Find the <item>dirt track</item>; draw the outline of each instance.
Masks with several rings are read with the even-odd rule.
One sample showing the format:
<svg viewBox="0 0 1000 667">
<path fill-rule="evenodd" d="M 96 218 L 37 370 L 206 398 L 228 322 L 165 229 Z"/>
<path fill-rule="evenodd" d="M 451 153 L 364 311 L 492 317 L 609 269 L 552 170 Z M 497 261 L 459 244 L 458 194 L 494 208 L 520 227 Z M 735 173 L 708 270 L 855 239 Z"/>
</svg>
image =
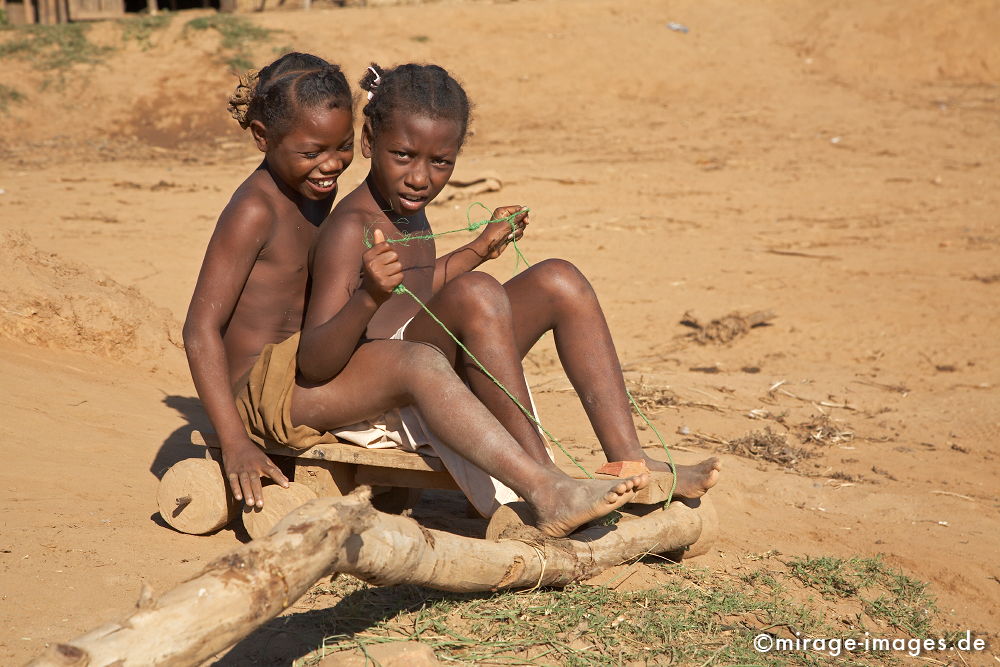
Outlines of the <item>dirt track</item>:
<svg viewBox="0 0 1000 667">
<path fill-rule="evenodd" d="M 998 641 L 1000 598 L 1000 341 L 1000 194 L 1000 88 L 1000 2 L 860 2 L 678 3 L 544 0 L 509 4 L 443 3 L 412 7 L 281 12 L 253 17 L 258 24 L 285 31 L 253 53 L 263 63 L 282 44 L 337 60 L 355 80 L 368 62 L 434 61 L 462 78 L 477 106 L 474 131 L 458 167 L 461 174 L 496 173 L 504 188 L 481 198 L 490 206 L 527 203 L 534 219 L 522 247 L 532 262 L 557 255 L 579 264 L 601 294 L 629 380 L 673 392 L 674 402 L 655 416 L 685 461 L 766 425 L 816 454 L 791 470 L 726 453 L 723 481 L 713 493 L 725 521 L 724 538 L 703 564 L 732 570 L 750 552 L 851 556 L 884 553 L 889 562 L 930 583 L 951 623 Z M 156 475 L 189 452 L 189 431 L 205 425 L 176 336 L 215 217 L 258 157 L 224 110 L 234 80 L 223 65 L 203 65 L 218 46 L 182 32 L 183 12 L 143 50 L 133 44 L 98 67 L 81 66 L 64 87 L 30 91 L 30 101 L 11 107 L 0 126 L 0 298 L 0 487 L 0 661 L 17 662 L 120 614 L 134 602 L 143 581 L 162 591 L 238 541 L 232 530 L 202 539 L 173 533 L 154 517 Z M 551 349 L 544 346 L 526 364 L 547 427 L 589 457 L 597 447 Z M 726 345 L 697 345 L 679 323 L 687 310 L 707 320 L 735 311 L 772 310 L 777 319 Z M 795 433 L 825 413 L 845 436 L 803 444 Z M 456 227 L 470 199 L 460 197 L 430 213 L 439 229 Z M 0 81 L 30 86 L 42 77 L 23 62 L 4 62 Z M 352 188 L 367 170 L 360 155 L 341 186 Z M 514 259 L 503 257 L 490 270 L 509 277 Z M 115 26 L 99 25 L 95 38 L 114 42 Z M 668 20 L 688 25 L 687 35 L 667 29 Z"/>
</svg>

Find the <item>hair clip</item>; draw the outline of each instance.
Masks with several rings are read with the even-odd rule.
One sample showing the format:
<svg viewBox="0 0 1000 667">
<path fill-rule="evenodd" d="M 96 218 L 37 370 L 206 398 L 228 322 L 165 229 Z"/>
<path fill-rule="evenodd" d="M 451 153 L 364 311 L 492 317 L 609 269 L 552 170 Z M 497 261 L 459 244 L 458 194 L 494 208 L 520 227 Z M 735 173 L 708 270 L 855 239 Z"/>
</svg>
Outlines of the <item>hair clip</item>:
<svg viewBox="0 0 1000 667">
<path fill-rule="evenodd" d="M 372 67 L 367 67 L 373 74 L 375 78 L 371 84 L 373 90 L 369 90 L 367 94 L 367 98 L 370 102 L 374 95 L 374 89 L 377 88 L 381 80 L 381 78 L 377 71 Z"/>
</svg>

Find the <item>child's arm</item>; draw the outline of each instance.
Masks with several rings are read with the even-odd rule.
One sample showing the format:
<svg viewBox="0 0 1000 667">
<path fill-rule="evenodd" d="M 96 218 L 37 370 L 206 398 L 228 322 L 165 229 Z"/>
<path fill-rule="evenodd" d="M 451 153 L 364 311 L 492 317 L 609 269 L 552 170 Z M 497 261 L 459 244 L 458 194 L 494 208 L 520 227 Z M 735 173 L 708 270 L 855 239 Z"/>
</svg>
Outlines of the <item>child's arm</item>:
<svg viewBox="0 0 1000 667">
<path fill-rule="evenodd" d="M 297 357 L 299 371 L 305 379 L 320 383 L 337 375 L 348 362 L 379 306 L 392 295 L 392 290 L 403 281 L 402 265 L 379 229 L 374 232 L 374 245 L 359 258 L 358 251 L 362 246 L 362 225 L 349 214 L 339 219 L 331 218 L 325 223 L 315 249 L 312 265 L 312 285 Z"/>
<path fill-rule="evenodd" d="M 513 218 L 514 228 L 512 232 L 510 223 L 493 223 L 486 225 L 480 236 L 470 243 L 450 253 L 443 255 L 436 260 L 433 287 L 435 293 L 449 281 L 462 274 L 476 268 L 484 262 L 499 257 L 510 242 L 521 238 L 528 223 L 528 213 L 525 211 Z M 516 205 L 495 209 L 491 220 L 500 220 L 518 212 L 525 207 Z"/>
<path fill-rule="evenodd" d="M 196 389 L 220 441 L 225 471 L 233 494 L 237 501 L 245 499 L 247 505 L 263 506 L 260 478 L 265 475 L 286 487 L 288 481 L 265 453 L 248 437 L 233 398 L 228 364 L 222 337 L 222 331 L 232 314 L 260 251 L 270 232 L 271 216 L 263 206 L 235 206 L 231 204 L 222 214 L 208 246 L 186 319 L 183 332 L 186 352 Z"/>
</svg>

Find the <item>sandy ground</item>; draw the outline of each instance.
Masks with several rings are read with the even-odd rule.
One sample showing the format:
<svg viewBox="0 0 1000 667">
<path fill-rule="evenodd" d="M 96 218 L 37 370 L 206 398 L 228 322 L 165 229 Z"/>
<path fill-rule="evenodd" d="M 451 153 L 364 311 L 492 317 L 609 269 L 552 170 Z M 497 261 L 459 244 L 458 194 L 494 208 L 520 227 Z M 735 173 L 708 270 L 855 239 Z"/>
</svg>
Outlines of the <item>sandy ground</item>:
<svg viewBox="0 0 1000 667">
<path fill-rule="evenodd" d="M 459 167 L 462 174 L 496 173 L 504 188 L 480 197 L 490 206 L 526 203 L 534 221 L 521 247 L 532 261 L 558 256 L 580 265 L 600 293 L 629 379 L 677 399 L 654 416 L 682 461 L 698 459 L 725 441 L 768 427 L 816 454 L 791 469 L 730 454 L 714 497 L 724 520 L 723 537 L 702 565 L 737 569 L 745 555 L 763 552 L 843 556 L 885 554 L 887 561 L 930 583 L 950 624 L 998 641 L 1000 626 L 1000 338 L 1000 194 L 1000 88 L 1000 3 L 986 0 L 942 4 L 925 0 L 747 3 L 542 0 L 268 13 L 252 20 L 282 32 L 253 54 L 263 63 L 283 44 L 337 60 L 355 80 L 368 62 L 434 61 L 456 72 L 477 104 L 475 126 Z M 212 36 L 183 34 L 183 13 L 144 50 L 133 43 L 98 67 L 81 66 L 63 85 L 35 90 L 42 77 L 25 63 L 4 61 L 0 80 L 30 91 L 30 101 L 11 107 L 0 126 L 0 441 L 0 663 L 13 664 L 128 611 L 144 582 L 161 592 L 240 540 L 231 529 L 206 538 L 181 535 L 163 526 L 154 502 L 158 474 L 191 452 L 189 431 L 207 425 L 186 370 L 178 332 L 215 217 L 258 157 L 223 108 L 235 79 L 214 59 Z M 598 447 L 551 349 L 543 344 L 525 363 L 547 427 L 591 460 Z M 705 318 L 770 309 L 777 318 L 728 345 L 697 345 L 679 323 L 687 310 Z M 825 414 L 844 435 L 835 442 L 802 444 L 796 434 Z M 431 211 L 438 230 L 458 226 L 471 199 L 462 196 Z M 360 155 L 343 182 L 352 188 L 367 170 Z M 94 39 L 115 41 L 114 26 L 97 25 Z M 490 270 L 509 277 L 514 258 L 503 257 Z M 687 24 L 688 34 L 668 30 L 668 20 Z"/>
</svg>

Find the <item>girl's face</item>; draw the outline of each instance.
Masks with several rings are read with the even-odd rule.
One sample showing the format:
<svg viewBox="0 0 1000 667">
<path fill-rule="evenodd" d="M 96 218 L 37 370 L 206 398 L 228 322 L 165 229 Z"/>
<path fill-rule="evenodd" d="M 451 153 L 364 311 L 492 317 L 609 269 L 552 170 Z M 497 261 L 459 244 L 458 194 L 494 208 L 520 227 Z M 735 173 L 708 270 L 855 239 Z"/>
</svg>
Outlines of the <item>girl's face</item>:
<svg viewBox="0 0 1000 667">
<path fill-rule="evenodd" d="M 406 217 L 419 212 L 438 195 L 451 177 L 462 142 L 461 127 L 457 121 L 399 112 L 392 117 L 388 127 L 374 138 L 368 123 L 364 128 L 362 140 L 363 154 L 371 159 L 371 170 L 379 193 L 395 215 Z"/>
<path fill-rule="evenodd" d="M 322 200 L 335 194 L 339 177 L 353 160 L 354 146 L 353 116 L 350 110 L 335 108 L 314 107 L 300 111 L 285 134 L 276 137 L 257 121 L 251 125 L 258 147 L 266 153 L 268 165 L 274 174 L 296 193 L 310 200 Z"/>
</svg>

